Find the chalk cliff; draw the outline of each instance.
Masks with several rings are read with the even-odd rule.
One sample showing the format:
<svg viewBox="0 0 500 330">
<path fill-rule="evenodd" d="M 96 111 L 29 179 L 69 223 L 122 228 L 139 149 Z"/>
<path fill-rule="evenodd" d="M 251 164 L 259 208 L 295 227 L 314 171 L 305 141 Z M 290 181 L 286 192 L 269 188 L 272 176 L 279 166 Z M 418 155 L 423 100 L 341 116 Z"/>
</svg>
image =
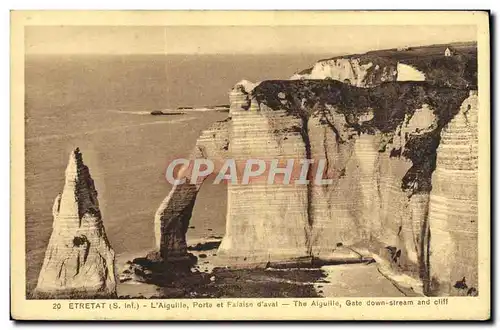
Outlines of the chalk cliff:
<svg viewBox="0 0 500 330">
<path fill-rule="evenodd" d="M 476 295 L 478 288 L 477 268 L 478 264 L 477 246 L 478 238 L 478 206 L 477 202 L 478 186 L 478 155 L 477 151 L 478 141 L 477 133 L 478 101 L 477 92 L 471 92 L 470 96 L 465 100 L 460 108 L 460 112 L 448 123 L 441 133 L 441 141 L 437 151 L 436 169 L 432 178 L 433 188 L 430 195 L 429 220 L 432 236 L 430 243 L 431 252 L 429 259 L 431 266 L 430 273 L 432 281 L 432 289 L 439 293 L 446 293 L 450 292 L 455 295 Z M 458 283 L 466 282 L 461 285 L 455 285 Z"/>
<path fill-rule="evenodd" d="M 363 59 L 359 58 L 339 58 L 329 60 L 319 61 L 310 69 L 294 75 L 290 78 L 291 80 L 304 79 L 329 79 L 341 81 L 357 87 L 372 87 L 380 84 L 384 82 L 401 81 L 426 81 L 425 74 L 417 69 L 413 66 L 395 61 L 386 61 L 379 64 L 373 64 L 377 61 L 363 63 Z"/>
<path fill-rule="evenodd" d="M 218 256 L 222 264 L 239 266 L 305 262 L 340 262 L 360 258 L 360 254 L 344 255 L 339 247 L 349 246 L 355 251 L 368 251 L 385 260 L 393 272 L 405 274 L 419 280 L 425 294 L 433 294 L 440 285 L 439 294 L 457 294 L 450 289 L 452 268 L 460 271 L 471 286 L 477 286 L 477 272 L 474 246 L 477 242 L 475 222 L 477 218 L 475 168 L 477 156 L 476 139 L 477 98 L 474 92 L 420 82 L 392 82 L 369 88 L 359 88 L 331 80 L 291 80 L 287 81 L 264 81 L 248 90 L 239 83 L 230 94 L 231 108 L 229 120 L 202 134 L 195 151 L 204 146 L 215 146 L 215 157 L 229 157 L 237 160 L 256 159 L 327 159 L 324 178 L 333 179 L 333 183 L 325 186 L 273 184 L 258 181 L 247 185 L 229 183 L 226 233 L 219 248 Z M 181 220 L 185 229 L 189 217 L 165 216 L 161 223 L 175 223 Z M 174 210 L 182 209 L 176 205 L 193 204 L 196 196 L 192 194 L 181 203 L 169 203 Z M 444 240 L 430 239 L 430 232 L 443 236 Z M 460 210 L 468 210 L 457 217 L 456 206 L 461 203 Z M 175 200 L 175 187 L 166 201 Z M 456 188 L 450 188 L 450 180 L 460 183 Z M 461 224 L 468 221 L 466 234 Z M 452 159 L 463 159 L 465 163 L 458 163 Z M 441 248 L 440 244 L 447 244 L 446 250 Z M 460 194 L 464 188 L 468 193 Z"/>
<path fill-rule="evenodd" d="M 114 263 L 114 253 L 108 241 L 101 216 L 97 195 L 88 167 L 84 165 L 81 152 L 76 148 L 70 155 L 65 174 L 65 185 L 62 193 L 56 197 L 53 207 L 53 231 L 46 252 L 42 268 L 39 275 L 37 286 L 33 295 L 38 298 L 110 298 L 116 296 L 116 285 Z"/>
<path fill-rule="evenodd" d="M 299 79 L 331 79 L 341 81 L 359 87 L 371 87 L 387 81 L 398 81 L 398 76 L 397 63 L 388 63 L 382 66 L 373 62 L 364 62 L 358 58 L 334 58 L 317 62 L 311 69 L 307 69 L 297 74 L 294 74 L 290 79 L 294 80 Z"/>
<path fill-rule="evenodd" d="M 270 80 L 254 84 L 244 80 L 237 84 L 230 93 L 230 118 L 202 133 L 192 157 L 206 157 L 218 162 L 227 157 L 241 163 L 248 159 L 279 160 L 284 164 L 290 159 L 327 160 L 322 177 L 333 181 L 326 185 L 314 185 L 312 169 L 307 172 L 308 185 L 268 184 L 264 179 L 242 185 L 239 181 L 228 183 L 226 232 L 217 254 L 221 265 L 256 267 L 280 264 L 313 264 L 360 261 L 363 256 L 373 256 L 387 274 L 402 281 L 410 288 L 428 295 L 474 295 L 478 294 L 477 271 L 477 69 L 475 44 L 463 43 L 457 56 L 443 57 L 443 46 L 432 46 L 402 51 L 378 51 L 323 60 L 287 80 Z M 200 183 L 175 186 L 157 213 L 158 247 L 164 255 L 186 253 L 185 234 Z M 182 243 L 178 245 L 166 243 L 173 238 Z M 182 227 L 174 235 L 169 228 Z"/>
</svg>

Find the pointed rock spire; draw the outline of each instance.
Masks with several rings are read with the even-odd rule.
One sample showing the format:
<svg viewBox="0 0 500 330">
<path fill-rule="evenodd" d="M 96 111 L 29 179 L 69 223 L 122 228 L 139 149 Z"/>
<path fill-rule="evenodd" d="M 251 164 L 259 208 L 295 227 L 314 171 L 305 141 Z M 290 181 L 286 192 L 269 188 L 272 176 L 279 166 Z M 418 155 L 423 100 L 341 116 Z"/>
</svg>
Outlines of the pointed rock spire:
<svg viewBox="0 0 500 330">
<path fill-rule="evenodd" d="M 56 197 L 53 207 L 53 230 L 34 294 L 38 298 L 85 298 L 112 297 L 116 296 L 116 285 L 114 265 L 114 254 L 106 235 L 100 213 L 96 190 L 88 168 L 84 165 L 81 151 L 77 148 L 70 153 L 68 164 L 65 173 L 65 185 L 62 193 Z"/>
</svg>

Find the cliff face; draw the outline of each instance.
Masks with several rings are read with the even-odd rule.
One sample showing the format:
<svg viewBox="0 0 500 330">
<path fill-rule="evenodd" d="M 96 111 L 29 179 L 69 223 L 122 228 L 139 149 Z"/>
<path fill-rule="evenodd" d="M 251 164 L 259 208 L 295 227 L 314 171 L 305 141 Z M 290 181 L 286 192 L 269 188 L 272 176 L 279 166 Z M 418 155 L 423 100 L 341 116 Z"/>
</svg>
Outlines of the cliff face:
<svg viewBox="0 0 500 330">
<path fill-rule="evenodd" d="M 335 181 L 329 186 L 311 186 L 307 201 L 309 212 L 299 227 L 304 227 L 307 252 L 317 258 L 332 258 L 332 248 L 340 244 L 367 247 L 387 260 L 395 271 L 411 275 L 422 280 L 425 292 L 429 294 L 477 294 L 477 93 L 422 83 L 391 83 L 365 90 L 325 81 L 304 81 L 302 82 L 264 82 L 255 88 L 252 94 L 260 106 L 261 116 L 270 116 L 267 111 L 278 109 L 293 117 L 307 118 L 307 129 L 303 126 L 300 132 L 306 132 L 312 158 L 327 157 L 329 166 L 325 173 Z M 275 92 L 293 96 L 286 102 L 277 102 Z M 468 290 L 457 289 L 455 284 L 465 278 L 468 282 Z M 261 217 L 253 212 L 254 217 Z"/>
<path fill-rule="evenodd" d="M 223 258 L 222 264 L 227 263 L 235 265 L 262 263 L 277 261 L 292 261 L 296 258 L 307 257 L 307 238 L 304 233 L 308 210 L 308 192 L 306 186 L 270 185 L 265 181 L 257 181 L 248 185 L 236 183 L 228 184 L 227 222 L 225 235 L 218 252 L 219 258 Z M 307 158 L 307 148 L 300 131 L 302 119 L 290 116 L 283 110 L 261 112 L 260 107 L 251 97 L 251 92 L 238 87 L 230 93 L 231 107 L 230 114 L 232 123 L 229 129 L 230 142 L 228 158 L 233 158 L 238 162 L 244 162 L 248 159 L 262 159 L 268 163 L 272 158 L 291 159 Z"/>
<path fill-rule="evenodd" d="M 349 246 L 358 251 L 370 251 L 385 260 L 393 272 L 406 274 L 419 279 L 425 293 L 458 294 L 452 290 L 454 282 L 466 277 L 470 287 L 477 286 L 477 258 L 475 254 L 477 209 L 476 203 L 477 137 L 476 131 L 477 101 L 474 92 L 438 86 L 423 82 L 393 82 L 370 88 L 359 88 L 331 80 L 294 80 L 288 81 L 265 81 L 247 91 L 244 84 L 237 85 L 230 95 L 231 105 L 230 119 L 221 130 L 212 129 L 202 135 L 196 147 L 215 145 L 214 150 L 227 149 L 227 153 L 214 155 L 243 161 L 250 159 L 278 159 L 284 162 L 288 159 L 326 159 L 324 179 L 334 179 L 329 185 L 299 185 L 271 184 L 256 182 L 245 185 L 234 183 L 228 185 L 227 231 L 217 252 L 222 264 L 229 265 L 345 261 L 345 254 L 340 253 L 340 246 Z M 192 195 L 182 203 L 195 203 Z M 449 182 L 457 182 L 458 186 L 451 188 Z M 180 218 L 170 217 L 170 221 Z M 189 219 L 182 220 L 185 225 Z"/>
<path fill-rule="evenodd" d="M 470 96 L 462 105 L 459 112 L 448 124 L 441 133 L 441 140 L 437 154 L 437 165 L 432 177 L 433 189 L 430 195 L 429 220 L 432 236 L 430 243 L 430 248 L 432 252 L 429 257 L 431 266 L 432 289 L 438 292 L 450 292 L 455 295 L 477 295 L 477 271 L 478 263 L 477 250 L 478 234 L 477 175 L 478 165 L 477 146 L 478 142 L 477 131 L 478 101 L 476 92 L 471 92 Z M 466 286 L 455 284 L 464 281 Z"/>
<path fill-rule="evenodd" d="M 337 58 L 318 62 L 309 70 L 304 71 L 291 77 L 292 80 L 301 79 L 331 79 L 344 82 L 359 87 L 370 87 L 386 81 L 396 81 L 398 76 L 397 63 L 388 63 L 382 66 L 371 62 L 364 63 L 358 58 Z"/>
<path fill-rule="evenodd" d="M 81 153 L 77 147 L 70 155 L 65 174 L 65 184 L 62 194 L 57 196 L 53 206 L 53 230 L 34 294 L 37 298 L 106 298 L 116 296 L 116 288 L 114 264 L 114 252 L 110 246 L 104 228 L 97 198 L 97 192 L 94 187 L 94 183 L 90 175 L 88 167 L 84 165 Z"/>
<path fill-rule="evenodd" d="M 379 64 L 374 64 L 374 62 L 369 62 L 362 64 L 364 59 L 358 58 L 340 58 L 317 62 L 311 69 L 298 74 L 293 75 L 290 80 L 305 79 L 330 79 L 340 81 L 358 87 L 372 87 L 380 84 L 384 82 L 405 81 L 426 81 L 425 74 L 417 69 L 413 66 L 395 61 L 384 61 Z"/>
</svg>

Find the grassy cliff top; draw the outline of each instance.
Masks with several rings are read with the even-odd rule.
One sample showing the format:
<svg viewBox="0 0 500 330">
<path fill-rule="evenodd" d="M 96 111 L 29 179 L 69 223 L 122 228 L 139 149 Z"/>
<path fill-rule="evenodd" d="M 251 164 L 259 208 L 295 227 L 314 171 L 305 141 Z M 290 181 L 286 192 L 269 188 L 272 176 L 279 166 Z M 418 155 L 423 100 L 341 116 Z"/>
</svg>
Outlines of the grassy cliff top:
<svg viewBox="0 0 500 330">
<path fill-rule="evenodd" d="M 350 58 L 368 59 L 377 57 L 384 58 L 390 58 L 399 61 L 403 61 L 403 62 L 412 60 L 416 58 L 437 57 L 444 56 L 445 49 L 449 48 L 459 54 L 463 54 L 467 55 L 476 56 L 477 52 L 477 42 L 458 42 L 454 43 L 410 47 L 406 50 L 398 50 L 395 48 L 390 49 L 369 51 L 369 52 L 358 54 L 342 55 L 320 60 L 318 62 L 326 61 L 335 59 Z"/>
<path fill-rule="evenodd" d="M 477 44 L 474 42 L 465 42 L 415 47 L 411 47 L 406 50 L 389 49 L 372 51 L 362 54 L 357 54 L 338 56 L 327 59 L 319 60 L 318 63 L 340 59 L 359 59 L 361 64 L 372 63 L 381 67 L 393 66 L 399 63 L 410 65 L 421 71 L 426 75 L 426 79 L 431 83 L 444 86 L 451 86 L 461 88 L 476 88 L 477 84 Z M 453 55 L 445 58 L 444 53 L 447 48 L 452 49 Z M 313 71 L 311 67 L 300 72 L 300 74 L 309 74 Z"/>
</svg>

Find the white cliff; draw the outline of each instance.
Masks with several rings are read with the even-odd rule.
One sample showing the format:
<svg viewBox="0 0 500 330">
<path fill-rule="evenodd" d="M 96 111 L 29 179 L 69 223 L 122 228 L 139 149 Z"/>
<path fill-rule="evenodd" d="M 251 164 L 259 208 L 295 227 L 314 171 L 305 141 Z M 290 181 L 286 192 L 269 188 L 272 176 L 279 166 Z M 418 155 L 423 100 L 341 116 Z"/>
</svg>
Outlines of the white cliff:
<svg viewBox="0 0 500 330">
<path fill-rule="evenodd" d="M 408 287 L 431 295 L 431 273 L 436 282 L 445 285 L 450 281 L 442 269 L 457 269 L 472 285 L 477 277 L 473 253 L 462 249 L 472 249 L 477 242 L 474 231 L 468 227 L 467 235 L 450 225 L 458 219 L 478 219 L 474 193 L 478 183 L 472 179 L 476 172 L 477 144 L 469 143 L 477 140 L 475 95 L 466 98 L 464 91 L 410 83 L 395 83 L 369 89 L 349 87 L 348 100 L 339 98 L 338 90 L 346 87 L 336 82 L 320 81 L 269 81 L 256 84 L 237 84 L 230 94 L 230 118 L 217 134 L 202 134 L 196 147 L 215 145 L 211 150 L 221 150 L 221 136 L 228 144 L 224 155 L 218 152 L 212 153 L 215 158 L 228 157 L 241 164 L 250 159 L 262 159 L 268 166 L 272 159 L 297 161 L 306 159 L 327 161 L 322 178 L 334 180 L 326 185 L 310 184 L 314 180 L 308 172 L 309 184 L 301 185 L 277 183 L 271 184 L 261 178 L 249 184 L 228 183 L 226 232 L 217 254 L 218 264 L 235 267 L 360 261 L 367 254 L 388 262 L 384 269 L 407 280 Z M 183 200 L 174 187 L 167 200 L 171 208 L 170 213 L 163 213 L 163 222 L 174 228 L 179 210 L 185 205 L 194 203 L 195 193 Z M 428 233 L 442 237 L 447 246 L 443 248 Z M 160 231 L 166 238 L 171 235 L 164 225 Z M 449 180 L 457 182 L 458 188 L 450 188 Z M 181 217 L 185 229 L 188 217 Z M 401 95 L 406 96 L 406 103 L 400 103 Z M 437 166 L 433 160 L 437 152 Z M 459 218 L 454 210 L 462 212 Z"/>
<path fill-rule="evenodd" d="M 395 66 L 382 66 L 371 63 L 373 62 L 363 63 L 359 58 L 338 58 L 328 60 L 318 61 L 308 73 L 295 74 L 290 79 L 294 80 L 299 79 L 331 79 L 341 81 L 357 87 L 367 87 L 375 85 L 385 81 L 396 81 L 397 73 Z M 377 77 L 374 81 L 373 77 Z"/>
<path fill-rule="evenodd" d="M 477 202 L 478 186 L 478 139 L 477 134 L 478 98 L 476 92 L 471 92 L 469 98 L 464 101 L 459 112 L 448 124 L 441 133 L 441 141 L 438 149 L 436 169 L 432 177 L 433 189 L 430 196 L 429 221 L 432 238 L 430 246 L 432 252 L 430 256 L 432 284 L 434 289 L 440 294 L 463 295 L 476 295 L 478 291 L 478 275 L 477 271 L 478 263 L 477 249 L 478 233 L 478 206 Z M 455 284 L 465 279 L 466 288 L 456 288 Z"/>
<path fill-rule="evenodd" d="M 290 79 L 292 80 L 307 79 L 330 79 L 340 81 L 358 87 L 372 87 L 380 84 L 384 82 L 397 81 L 426 81 L 425 74 L 417 69 L 413 66 L 395 61 L 381 61 L 380 64 L 367 60 L 365 61 L 360 58 L 352 57 L 346 58 L 338 58 L 326 60 L 316 62 L 310 70 L 306 70 L 301 73 L 294 74 Z"/>
<path fill-rule="evenodd" d="M 414 67 L 406 64 L 400 63 L 398 61 L 397 66 L 397 81 L 425 81 L 425 74 Z"/>
<path fill-rule="evenodd" d="M 263 264 L 286 260 L 292 260 L 297 257 L 307 256 L 307 247 L 304 227 L 307 217 L 307 186 L 281 185 L 269 185 L 263 177 L 261 180 L 249 184 L 233 183 L 228 184 L 228 193 L 226 233 L 219 248 L 218 254 L 221 264 L 243 265 L 248 264 Z M 263 159 L 268 165 L 272 159 L 302 159 L 307 156 L 304 142 L 299 132 L 289 129 L 295 125 L 303 125 L 299 119 L 288 116 L 284 111 L 273 111 L 260 108 L 256 101 L 252 99 L 236 87 L 230 95 L 232 124 L 229 128 L 230 143 L 229 154 L 238 164 L 242 164 L 248 159 Z M 276 234 L 281 233 L 278 240 Z"/>
</svg>

